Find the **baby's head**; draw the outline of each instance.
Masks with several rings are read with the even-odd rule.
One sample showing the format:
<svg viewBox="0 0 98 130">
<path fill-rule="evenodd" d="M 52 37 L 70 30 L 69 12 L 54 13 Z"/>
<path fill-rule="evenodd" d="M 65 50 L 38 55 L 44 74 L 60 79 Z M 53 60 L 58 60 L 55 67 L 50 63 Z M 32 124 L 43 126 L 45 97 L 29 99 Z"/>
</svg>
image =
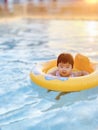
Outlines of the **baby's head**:
<svg viewBox="0 0 98 130">
<path fill-rule="evenodd" d="M 68 77 L 71 75 L 74 62 L 73 56 L 71 54 L 67 53 L 62 53 L 58 56 L 57 61 L 57 65 L 60 76 L 65 77 L 69 76 Z"/>
</svg>

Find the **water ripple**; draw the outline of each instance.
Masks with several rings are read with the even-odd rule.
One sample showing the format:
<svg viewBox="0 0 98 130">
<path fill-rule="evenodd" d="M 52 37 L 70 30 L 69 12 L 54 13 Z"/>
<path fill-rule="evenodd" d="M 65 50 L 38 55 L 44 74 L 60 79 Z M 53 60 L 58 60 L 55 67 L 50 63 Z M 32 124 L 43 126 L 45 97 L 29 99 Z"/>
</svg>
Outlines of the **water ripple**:
<svg viewBox="0 0 98 130">
<path fill-rule="evenodd" d="M 56 58 L 60 52 L 68 52 L 74 55 L 78 53 L 84 54 L 93 60 L 98 61 L 98 21 L 90 21 L 54 20 L 36 20 L 24 19 L 17 22 L 5 23 L 0 23 L 0 80 L 0 128 L 4 130 L 19 130 L 21 127 L 21 130 L 39 130 L 37 129 L 44 130 L 54 130 L 54 129 L 58 130 L 62 129 L 63 130 L 67 129 L 68 130 L 98 130 L 98 87 L 92 89 L 79 92 L 71 93 L 67 95 L 62 96 L 58 102 L 55 98 L 58 94 L 58 92 L 53 92 L 47 93 L 46 89 L 42 88 L 31 82 L 29 74 L 32 69 L 34 64 Z"/>
</svg>

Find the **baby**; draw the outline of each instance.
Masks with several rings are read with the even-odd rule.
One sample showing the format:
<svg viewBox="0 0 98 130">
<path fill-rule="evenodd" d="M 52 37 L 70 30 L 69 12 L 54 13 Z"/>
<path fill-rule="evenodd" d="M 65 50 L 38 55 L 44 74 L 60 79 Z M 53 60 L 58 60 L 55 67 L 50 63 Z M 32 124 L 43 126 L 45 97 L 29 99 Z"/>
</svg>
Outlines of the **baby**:
<svg viewBox="0 0 98 130">
<path fill-rule="evenodd" d="M 50 73 L 49 74 L 54 76 L 63 77 L 74 77 L 86 75 L 89 73 L 85 71 L 76 71 L 74 72 L 73 70 L 74 60 L 72 55 L 68 53 L 62 53 L 58 56 L 57 61 L 57 69 Z M 61 95 L 63 95 L 67 93 L 70 93 L 68 92 L 62 92 L 56 97 L 57 101 L 59 99 Z M 51 91 L 50 89 L 49 91 Z"/>
<path fill-rule="evenodd" d="M 58 68 L 54 71 L 48 74 L 50 74 L 54 76 L 69 77 L 74 77 L 86 75 L 89 73 L 85 71 L 77 71 L 73 72 L 73 70 L 74 60 L 72 55 L 68 53 L 62 53 L 58 56 L 57 61 L 57 66 Z"/>
</svg>

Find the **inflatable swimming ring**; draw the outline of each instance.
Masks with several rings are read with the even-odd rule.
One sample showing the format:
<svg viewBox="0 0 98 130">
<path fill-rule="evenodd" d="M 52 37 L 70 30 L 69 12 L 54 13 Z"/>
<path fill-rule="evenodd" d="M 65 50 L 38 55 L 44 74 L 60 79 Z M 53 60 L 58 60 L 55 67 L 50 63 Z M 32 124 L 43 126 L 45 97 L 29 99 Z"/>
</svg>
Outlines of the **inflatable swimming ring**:
<svg viewBox="0 0 98 130">
<path fill-rule="evenodd" d="M 51 76 L 47 73 L 52 70 L 50 69 L 55 69 L 57 60 L 53 60 L 40 64 L 36 65 L 33 70 L 30 74 L 30 77 L 33 82 L 40 86 L 50 90 L 66 92 L 75 91 L 79 91 L 91 88 L 96 87 L 98 86 L 98 63 L 94 62 L 90 62 L 90 60 L 86 56 L 79 54 L 78 53 L 75 57 L 74 62 L 74 71 L 80 70 L 84 70 L 89 72 L 89 74 L 84 76 L 76 77 L 61 77 Z"/>
</svg>

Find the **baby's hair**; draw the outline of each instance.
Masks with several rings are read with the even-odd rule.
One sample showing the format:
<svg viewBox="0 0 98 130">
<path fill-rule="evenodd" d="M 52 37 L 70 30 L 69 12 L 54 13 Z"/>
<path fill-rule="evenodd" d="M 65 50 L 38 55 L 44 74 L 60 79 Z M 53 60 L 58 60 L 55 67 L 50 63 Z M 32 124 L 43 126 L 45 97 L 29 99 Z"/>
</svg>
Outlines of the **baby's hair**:
<svg viewBox="0 0 98 130">
<path fill-rule="evenodd" d="M 57 67 L 59 63 L 68 63 L 72 65 L 72 69 L 73 68 L 74 60 L 72 55 L 68 53 L 62 53 L 58 56 L 57 61 Z"/>
</svg>

